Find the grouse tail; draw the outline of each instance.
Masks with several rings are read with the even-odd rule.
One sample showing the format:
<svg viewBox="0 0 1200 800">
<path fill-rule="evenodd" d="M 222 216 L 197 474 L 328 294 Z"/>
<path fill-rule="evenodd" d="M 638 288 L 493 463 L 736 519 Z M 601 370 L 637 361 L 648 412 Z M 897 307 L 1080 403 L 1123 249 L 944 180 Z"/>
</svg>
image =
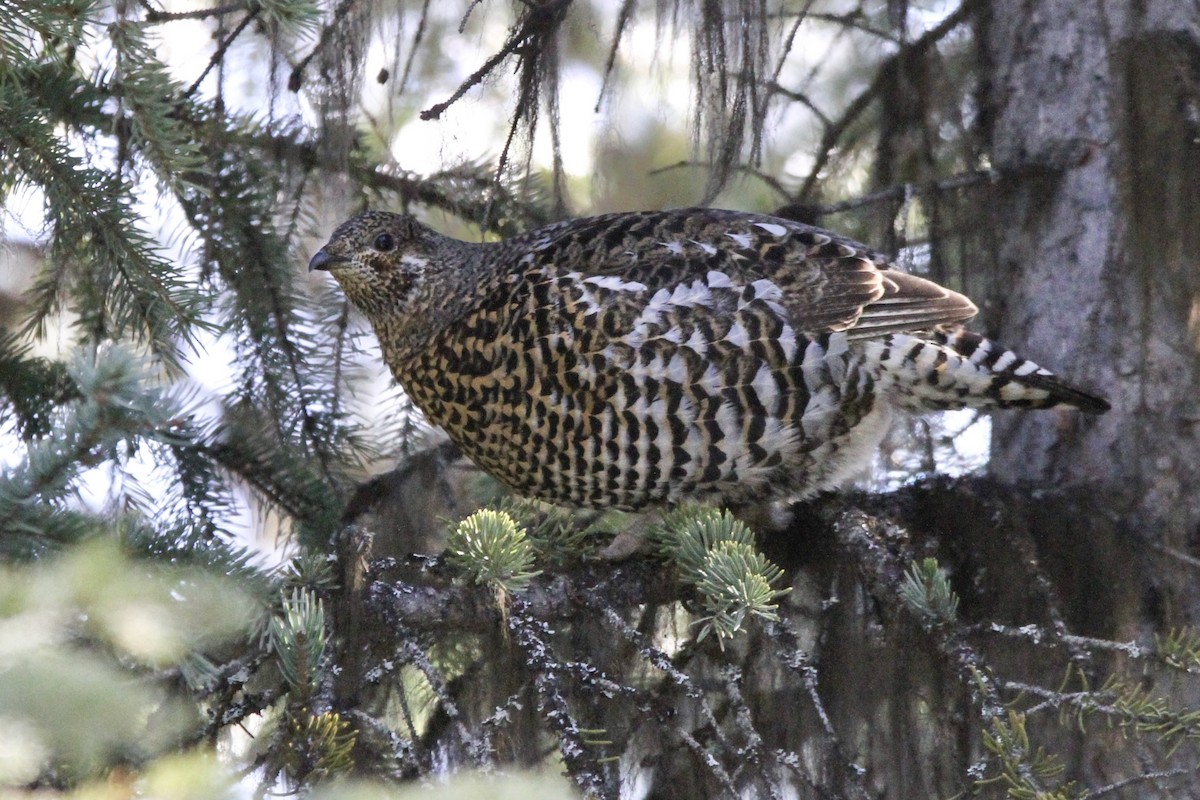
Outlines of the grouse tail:
<svg viewBox="0 0 1200 800">
<path fill-rule="evenodd" d="M 888 392 L 900 406 L 918 411 L 964 408 L 1015 408 L 1034 409 L 1064 407 L 1095 414 L 1109 411 L 1107 400 L 1068 385 L 1051 372 L 988 339 L 957 325 L 920 335 L 898 333 L 870 342 L 867 355 L 879 359 L 880 373 L 892 382 Z"/>
</svg>

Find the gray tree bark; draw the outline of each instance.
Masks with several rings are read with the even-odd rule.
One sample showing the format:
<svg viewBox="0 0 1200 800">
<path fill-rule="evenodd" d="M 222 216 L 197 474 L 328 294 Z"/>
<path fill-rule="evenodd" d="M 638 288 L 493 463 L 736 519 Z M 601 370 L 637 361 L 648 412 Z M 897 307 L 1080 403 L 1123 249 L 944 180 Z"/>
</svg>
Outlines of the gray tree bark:
<svg viewBox="0 0 1200 800">
<path fill-rule="evenodd" d="M 981 98 L 987 136 L 998 173 L 1023 177 L 999 182 L 992 219 L 998 293 L 986 310 L 993 332 L 1034 360 L 1110 397 L 1114 410 L 1099 418 L 1064 414 L 1008 414 L 994 418 L 991 474 L 1005 482 L 1031 481 L 1047 488 L 1070 488 L 1087 498 L 1080 517 L 1035 541 L 1038 557 L 1055 578 L 1067 622 L 1080 632 L 1153 644 L 1154 634 L 1196 623 L 1200 612 L 1200 430 L 1200 50 L 1200 5 L 1190 0 L 1107 1 L 1031 0 L 1020 4 L 993 3 L 984 15 L 980 39 L 990 78 Z M 1137 764 L 1107 762 L 1102 736 L 1083 739 L 1071 772 L 1095 785 L 1136 773 Z M 1089 574 L 1096 564 L 1122 564 L 1124 568 Z M 1200 779 L 1193 776 L 1190 791 L 1200 790 Z"/>
<path fill-rule="evenodd" d="M 1001 183 L 1000 204 L 992 217 L 997 227 L 997 266 L 1006 290 L 993 311 L 1001 339 L 1018 343 L 1027 355 L 1109 395 L 1114 411 L 1102 417 L 1027 414 L 996 417 L 991 472 L 1006 481 L 1033 480 L 1053 486 L 1095 485 L 1095 513 L 1121 519 L 1125 534 L 1191 558 L 1200 555 L 1200 357 L 1200 37 L 1200 5 L 1179 0 L 1088 2 L 1073 0 L 1031 0 L 1018 7 L 993 3 L 982 37 L 993 79 L 985 90 L 984 106 L 991 110 L 990 145 L 999 171 L 1038 168 L 1034 178 Z M 1164 622 L 1190 623 L 1200 608 L 1194 573 L 1183 573 L 1171 588 Z"/>
</svg>

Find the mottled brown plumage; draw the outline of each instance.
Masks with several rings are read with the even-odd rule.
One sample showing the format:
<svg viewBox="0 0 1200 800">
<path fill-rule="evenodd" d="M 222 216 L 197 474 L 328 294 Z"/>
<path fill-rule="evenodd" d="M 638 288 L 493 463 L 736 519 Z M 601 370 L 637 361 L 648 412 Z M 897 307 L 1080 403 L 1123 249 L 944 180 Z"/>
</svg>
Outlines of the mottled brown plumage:
<svg viewBox="0 0 1200 800">
<path fill-rule="evenodd" d="M 969 299 L 924 279 L 899 272 L 868 247 L 819 229 L 768 216 L 709 209 L 617 214 L 560 222 L 503 242 L 472 244 L 442 236 L 408 216 L 368 211 L 341 225 L 309 266 L 329 270 L 372 323 L 392 372 L 418 406 L 480 466 L 522 494 L 566 505 L 634 509 L 688 498 L 733 505 L 833 488 L 862 466 L 885 431 L 890 408 L 1017 407 L 1071 406 L 1091 413 L 1108 409 L 1105 402 L 1064 385 L 1048 372 L 957 325 L 977 311 Z"/>
</svg>

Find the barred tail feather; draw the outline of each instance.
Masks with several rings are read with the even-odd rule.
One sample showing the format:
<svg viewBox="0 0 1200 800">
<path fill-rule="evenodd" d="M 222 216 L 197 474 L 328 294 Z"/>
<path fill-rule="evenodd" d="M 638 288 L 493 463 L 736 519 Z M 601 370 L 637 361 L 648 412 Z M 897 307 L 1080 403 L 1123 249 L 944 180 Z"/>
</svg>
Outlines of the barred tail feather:
<svg viewBox="0 0 1200 800">
<path fill-rule="evenodd" d="M 1040 408 L 1067 407 L 1090 413 L 1103 413 L 1111 408 L 1106 400 L 1066 385 L 1049 371 L 994 342 L 960 327 L 920 336 L 896 333 L 868 345 L 868 356 L 879 359 L 884 380 L 890 379 L 892 395 L 899 405 L 918 411 L 969 407 L 986 408 Z"/>
</svg>

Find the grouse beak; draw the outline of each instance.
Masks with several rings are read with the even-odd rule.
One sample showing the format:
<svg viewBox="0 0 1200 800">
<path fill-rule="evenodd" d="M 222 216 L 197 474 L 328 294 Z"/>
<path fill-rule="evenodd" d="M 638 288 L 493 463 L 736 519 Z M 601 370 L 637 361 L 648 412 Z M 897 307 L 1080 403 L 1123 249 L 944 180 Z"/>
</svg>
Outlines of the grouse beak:
<svg viewBox="0 0 1200 800">
<path fill-rule="evenodd" d="M 316 270 L 327 271 L 335 265 L 351 261 L 348 257 L 332 254 L 323 249 L 319 249 L 309 262 L 309 272 Z"/>
</svg>

